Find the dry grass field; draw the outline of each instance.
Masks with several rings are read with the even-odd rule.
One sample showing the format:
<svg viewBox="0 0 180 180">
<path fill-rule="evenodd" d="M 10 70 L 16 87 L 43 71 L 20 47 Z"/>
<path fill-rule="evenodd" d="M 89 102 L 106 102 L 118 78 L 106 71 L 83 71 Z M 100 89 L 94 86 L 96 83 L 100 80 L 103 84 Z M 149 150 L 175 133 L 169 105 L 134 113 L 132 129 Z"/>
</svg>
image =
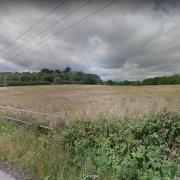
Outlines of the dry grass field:
<svg viewBox="0 0 180 180">
<path fill-rule="evenodd" d="M 83 117 L 93 118 L 102 113 L 107 115 L 114 116 L 126 116 L 131 117 L 138 116 L 151 111 L 159 111 L 165 108 L 169 110 L 176 111 L 180 111 L 180 85 L 160 86 L 132 86 L 130 87 L 114 86 L 72 85 L 60 85 L 58 86 L 36 86 L 12 87 L 0 88 L 0 105 L 21 108 L 40 112 L 53 113 L 58 115 L 62 113 L 66 114 L 66 118 L 68 121 Z"/>
</svg>

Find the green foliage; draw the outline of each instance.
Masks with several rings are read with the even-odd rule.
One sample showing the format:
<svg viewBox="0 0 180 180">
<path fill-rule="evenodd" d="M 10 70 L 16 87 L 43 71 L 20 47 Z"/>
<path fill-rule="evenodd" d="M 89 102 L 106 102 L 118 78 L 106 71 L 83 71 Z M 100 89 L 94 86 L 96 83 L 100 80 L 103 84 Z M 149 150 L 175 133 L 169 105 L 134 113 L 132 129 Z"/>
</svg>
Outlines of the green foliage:
<svg viewBox="0 0 180 180">
<path fill-rule="evenodd" d="M 127 86 L 154 85 L 161 85 L 176 84 L 180 84 L 180 75 L 177 74 L 172 76 L 165 76 L 146 79 L 142 81 L 127 81 L 127 80 L 120 82 L 115 81 L 111 80 L 105 81 L 101 80 L 100 76 L 99 76 L 95 74 L 90 74 L 79 71 L 72 71 L 71 67 L 66 67 L 63 71 L 57 70 L 59 69 L 53 70 L 52 70 L 45 68 L 43 69 L 39 72 L 24 72 L 20 73 L 14 72 L 16 73 L 8 72 L 0 73 L 0 86 L 9 86 L 40 85 L 63 84 L 96 84 L 117 85 Z"/>
<path fill-rule="evenodd" d="M 66 149 L 69 153 L 70 158 L 74 161 L 74 163 L 80 167 L 84 166 L 87 162 L 91 161 L 91 166 L 88 168 L 86 173 L 90 173 L 99 174 L 102 179 L 105 175 L 110 174 L 112 179 L 158 179 L 167 178 L 171 179 L 176 176 L 180 176 L 178 173 L 178 163 L 180 155 L 178 151 L 180 142 L 180 115 L 164 112 L 156 115 L 133 121 L 123 120 L 114 120 L 110 121 L 105 119 L 91 122 L 92 121 L 79 121 L 70 125 L 63 135 L 62 141 Z"/>
<path fill-rule="evenodd" d="M 28 72 L 16 73 L 18 72 L 12 73 L 13 72 L 0 73 L 0 86 L 18 86 L 23 85 L 21 86 L 28 85 L 41 85 L 60 84 L 98 84 L 100 78 L 98 75 L 85 73 L 78 71 L 72 71 L 70 67 L 66 67 L 64 71 L 56 70 L 43 69 L 39 72 L 31 72 L 33 73 Z"/>
<path fill-rule="evenodd" d="M 135 179 L 139 180 L 164 179 L 170 180 L 180 176 L 178 166 L 180 159 L 180 114 L 165 112 L 147 116 L 140 119 L 107 119 L 102 117 L 94 121 L 76 121 L 68 125 L 62 134 L 50 133 L 44 134 L 36 129 L 32 129 L 28 127 L 20 127 L 11 122 L 0 121 L 0 160 L 7 161 L 19 167 L 25 168 L 34 179 L 50 179 L 54 180 L 59 179 L 65 180 L 67 179 L 71 180 L 90 179 L 89 176 L 98 177 L 97 179 L 108 180 Z"/>
<path fill-rule="evenodd" d="M 163 84 L 161 85 L 172 84 L 180 84 L 180 75 L 176 74 L 176 75 L 169 76 L 165 76 L 152 78 L 147 79 L 143 80 L 142 84 L 143 83 L 145 85 L 159 85 Z"/>
<path fill-rule="evenodd" d="M 110 80 L 106 81 L 106 84 L 109 85 L 119 85 L 126 86 L 130 85 L 134 86 L 147 85 L 165 85 L 176 84 L 180 84 L 180 75 L 176 74 L 171 76 L 166 76 L 151 78 L 145 79 L 142 81 L 128 81 L 126 80 L 121 82 L 117 82 Z"/>
</svg>

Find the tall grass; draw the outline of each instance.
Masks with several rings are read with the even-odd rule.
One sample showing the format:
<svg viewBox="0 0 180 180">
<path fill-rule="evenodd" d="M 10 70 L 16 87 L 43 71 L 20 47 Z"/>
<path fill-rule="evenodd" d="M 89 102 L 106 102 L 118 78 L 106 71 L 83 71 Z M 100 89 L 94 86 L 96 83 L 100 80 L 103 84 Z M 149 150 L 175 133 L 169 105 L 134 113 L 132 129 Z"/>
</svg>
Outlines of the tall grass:
<svg viewBox="0 0 180 180">
<path fill-rule="evenodd" d="M 20 169 L 22 168 L 25 169 L 32 179 L 38 179 L 36 180 L 43 179 L 47 180 L 49 179 L 53 180 L 60 179 L 74 179 L 78 176 L 76 168 L 72 166 L 72 165 L 67 156 L 67 154 L 64 150 L 59 140 L 59 136 L 51 133 L 44 134 L 37 129 L 31 129 L 27 127 L 20 127 L 13 123 L 7 122 L 0 120 L 0 160 L 8 162 L 12 165 L 14 165 Z"/>
<path fill-rule="evenodd" d="M 66 114 L 66 120 L 70 121 L 74 120 L 79 117 L 84 118 L 90 118 L 96 119 L 98 114 L 103 113 L 109 116 L 126 116 L 133 117 L 148 113 L 151 111 L 157 112 L 161 111 L 165 108 L 172 111 L 180 111 L 180 85 L 160 86 L 125 87 L 117 86 L 96 86 L 74 85 L 61 85 L 59 86 L 39 86 L 17 87 L 0 88 L 0 105 L 9 106 L 41 112 L 57 114 L 58 115 L 62 115 Z"/>
</svg>

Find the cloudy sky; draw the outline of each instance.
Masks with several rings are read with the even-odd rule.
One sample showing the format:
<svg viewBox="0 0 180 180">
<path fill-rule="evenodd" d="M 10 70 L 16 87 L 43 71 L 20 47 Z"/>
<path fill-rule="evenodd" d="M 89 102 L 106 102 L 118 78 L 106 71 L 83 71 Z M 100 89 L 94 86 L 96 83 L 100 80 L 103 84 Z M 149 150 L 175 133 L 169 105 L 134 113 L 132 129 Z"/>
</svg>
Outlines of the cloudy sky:
<svg viewBox="0 0 180 180">
<path fill-rule="evenodd" d="M 126 1 L 120 0 L 115 2 L 108 7 L 93 16 L 88 15 L 98 11 L 109 4 L 112 1 L 100 0 L 64 0 L 44 0 L 40 1 L 36 0 L 0 0 L 0 71 L 37 71 L 42 68 L 61 69 L 67 66 L 71 66 L 75 70 L 82 70 L 86 72 L 99 74 L 103 79 L 124 80 L 140 80 L 144 78 L 171 74 L 180 73 L 180 2 L 171 0 L 138 0 Z"/>
</svg>

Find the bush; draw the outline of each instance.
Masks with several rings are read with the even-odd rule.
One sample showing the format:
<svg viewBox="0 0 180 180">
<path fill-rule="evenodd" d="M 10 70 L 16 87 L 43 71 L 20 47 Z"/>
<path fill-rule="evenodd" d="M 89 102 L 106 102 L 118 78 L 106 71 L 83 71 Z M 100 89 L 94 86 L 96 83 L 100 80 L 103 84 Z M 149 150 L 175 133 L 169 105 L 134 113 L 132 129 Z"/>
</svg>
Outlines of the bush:
<svg viewBox="0 0 180 180">
<path fill-rule="evenodd" d="M 86 169 L 86 173 L 95 174 L 99 174 L 101 178 L 110 174 L 112 179 L 156 179 L 167 178 L 171 179 L 176 176 L 180 176 L 178 173 L 178 162 L 180 155 L 178 151 L 180 140 L 179 134 L 180 134 L 180 115 L 164 112 L 142 119 L 133 121 L 123 120 L 116 120 L 110 121 L 105 119 L 93 122 L 89 121 L 81 121 L 75 122 L 69 126 L 67 130 L 63 133 L 62 141 L 66 149 L 69 153 L 71 159 L 73 159 L 74 163 L 80 167 L 86 166 L 90 161 L 90 166 Z"/>
</svg>

